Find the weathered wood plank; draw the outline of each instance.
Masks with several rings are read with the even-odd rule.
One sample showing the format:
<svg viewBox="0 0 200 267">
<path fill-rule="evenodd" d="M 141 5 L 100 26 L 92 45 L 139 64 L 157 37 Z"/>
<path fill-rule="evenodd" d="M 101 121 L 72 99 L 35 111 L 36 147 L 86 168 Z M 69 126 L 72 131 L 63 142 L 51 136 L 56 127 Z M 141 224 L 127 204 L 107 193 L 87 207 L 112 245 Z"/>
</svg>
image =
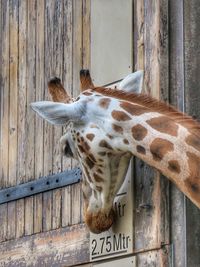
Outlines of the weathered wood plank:
<svg viewBox="0 0 200 267">
<path fill-rule="evenodd" d="M 63 82 L 64 86 L 69 94 L 70 96 L 72 92 L 72 35 L 73 37 L 72 24 L 73 16 L 72 11 L 73 1 L 71 0 L 64 0 L 63 13 L 63 67 Z M 71 224 L 71 186 L 62 189 L 62 227 L 67 226 Z M 62 166 L 63 170 L 72 168 L 71 167 L 71 159 L 64 157 L 62 159 Z M 65 133 L 66 129 L 63 129 L 63 134 Z"/>
<path fill-rule="evenodd" d="M 134 36 L 133 41 L 134 39 L 134 47 L 133 51 L 134 55 L 134 69 L 137 70 L 143 70 L 144 68 L 144 2 L 142 1 L 134 0 L 134 9 L 133 7 L 134 13 L 134 33 L 133 31 Z"/>
<path fill-rule="evenodd" d="M 36 23 L 36 2 L 29 0 L 27 3 L 27 51 L 26 49 L 27 57 L 27 99 L 26 122 L 27 139 L 26 144 L 26 181 L 32 180 L 35 176 L 35 133 L 36 135 L 35 128 L 35 115 L 30 108 L 29 104 L 35 101 L 35 84 L 36 86 L 35 79 L 36 72 L 35 57 L 35 45 Z M 25 198 L 25 234 L 29 235 L 33 233 L 33 197 Z"/>
<path fill-rule="evenodd" d="M 85 226 L 81 224 L 76 226 L 55 230 L 45 233 L 36 234 L 29 237 L 24 237 L 20 239 L 15 240 L 11 242 L 5 242 L 0 245 L 1 256 L 0 259 L 0 266 L 9 267 L 15 267 L 17 266 L 24 267 L 29 265 L 34 267 L 45 266 L 75 266 L 79 264 L 87 263 L 89 260 L 89 234 Z"/>
<path fill-rule="evenodd" d="M 141 253 L 137 255 L 137 267 L 148 267 L 153 266 L 158 267 L 156 266 L 163 267 L 167 267 L 172 266 L 171 263 L 170 247 L 168 246 L 164 246 L 162 249 L 149 251 Z"/>
<path fill-rule="evenodd" d="M 80 91 L 79 71 L 82 69 L 83 60 L 82 57 L 82 26 L 83 28 L 82 21 L 82 0 L 78 0 L 73 2 L 73 55 L 73 90 L 72 94 L 74 97 L 78 95 Z M 81 206 L 80 208 L 81 202 L 81 186 L 82 185 L 78 184 L 72 187 L 72 197 L 73 199 L 71 205 L 72 203 L 72 224 L 75 224 L 80 223 L 81 219 Z M 77 162 L 73 160 L 73 166 L 77 166 Z"/>
<path fill-rule="evenodd" d="M 83 68 L 86 69 L 90 69 L 91 63 L 91 52 L 90 54 L 91 48 L 91 0 L 83 0 L 83 15 L 82 13 L 83 23 L 82 31 L 83 39 L 83 49 L 82 47 L 83 53 L 82 51 L 83 59 Z"/>
<path fill-rule="evenodd" d="M 53 60 L 54 64 L 53 69 L 53 73 L 54 73 L 56 77 L 62 77 L 63 69 L 63 38 L 62 40 L 63 34 L 63 1 L 56 0 L 55 3 L 54 21 L 53 36 L 53 48 L 54 46 Z M 54 127 L 53 130 L 53 173 L 56 173 L 61 171 L 61 166 L 62 164 L 61 159 L 61 154 L 60 150 L 59 141 L 62 135 L 62 127 Z M 61 226 L 61 194 L 62 190 L 61 189 L 57 189 L 52 192 L 52 197 L 53 201 L 52 203 L 53 207 L 52 208 L 52 229 L 55 229 Z"/>
<path fill-rule="evenodd" d="M 199 47 L 200 39 L 200 6 L 198 0 L 193 0 L 191 1 L 184 1 L 184 41 L 185 76 L 185 111 L 192 116 L 200 119 L 200 108 L 199 104 L 200 98 L 200 77 L 199 73 L 200 51 Z M 186 256 L 187 265 L 192 267 L 196 266 L 200 266 L 200 253 L 199 255 L 200 247 L 200 211 L 191 201 L 187 199 L 186 202 L 186 238 L 187 258 Z"/>
<path fill-rule="evenodd" d="M 45 2 L 37 0 L 36 13 L 36 101 L 44 100 L 44 62 L 45 51 L 44 50 L 44 6 Z M 44 175 L 44 155 L 43 157 L 44 149 L 44 132 L 43 134 L 44 126 L 44 121 L 37 116 L 36 115 L 35 122 L 35 126 L 37 134 L 37 138 L 35 140 L 35 152 L 36 150 L 35 157 L 35 173 L 36 179 Z M 39 195 L 34 196 L 34 233 L 42 232 L 42 194 L 37 194 Z"/>
<path fill-rule="evenodd" d="M 53 36 L 54 32 L 53 31 L 54 23 L 53 19 L 55 10 L 55 0 L 45 1 L 45 88 L 47 88 L 47 83 L 49 79 L 53 74 L 52 72 L 54 64 L 53 59 Z M 44 122 L 44 175 L 52 174 L 53 154 L 53 127 L 46 122 Z M 46 231 L 50 230 L 52 226 L 52 192 L 47 192 L 43 194 L 43 230 Z M 50 100 L 47 89 L 45 91 L 45 100 Z"/>
<path fill-rule="evenodd" d="M 9 72 L 9 84 L 10 88 L 9 97 L 9 152 L 9 169 L 8 182 L 8 186 L 13 186 L 16 184 L 17 170 L 17 143 L 18 127 L 17 123 L 18 119 L 18 1 L 10 0 L 9 35 L 10 35 L 9 42 L 10 59 Z M 16 211 L 15 202 L 10 202 L 12 203 L 8 203 L 8 218 L 7 239 L 11 239 L 15 237 L 16 221 Z"/>
<path fill-rule="evenodd" d="M 8 212 L 7 205 L 7 204 L 4 204 L 0 205 L 0 226 L 1 224 L 0 231 L 0 243 L 6 240 L 7 238 L 7 215 L 8 217 L 7 212 Z"/>
<path fill-rule="evenodd" d="M 16 224 L 16 234 L 15 238 L 18 238 L 23 236 L 24 234 L 24 218 L 25 214 L 24 205 L 24 199 L 19 199 L 21 200 L 16 201 L 16 219 L 17 217 Z"/>
<path fill-rule="evenodd" d="M 18 140 L 17 175 L 17 183 L 23 183 L 26 179 L 26 122 L 26 95 L 27 87 L 26 80 L 27 76 L 26 69 L 26 44 L 27 22 L 26 24 L 27 18 L 27 1 L 19 0 L 19 38 L 18 42 L 19 42 L 18 62 L 19 66 L 18 71 L 18 125 Z M 21 237 L 24 233 L 24 200 L 16 201 L 16 214 L 18 219 L 16 222 L 16 237 Z"/>
<path fill-rule="evenodd" d="M 142 162 L 143 161 L 136 160 L 136 180 L 135 184 L 136 206 L 137 215 L 135 219 L 135 250 L 145 248 L 160 247 L 160 243 L 169 243 L 168 204 L 168 181 L 161 177 L 160 174 Z M 168 94 L 168 79 L 167 72 L 163 71 L 168 68 L 167 55 L 168 44 L 167 41 L 167 20 L 168 16 L 167 9 L 168 11 L 167 1 L 158 1 L 144 1 L 144 12 L 143 14 L 141 3 L 140 4 L 138 16 L 144 16 L 144 46 L 145 91 L 157 98 L 161 98 L 166 99 Z M 142 28 L 143 18 L 137 19 L 140 23 L 136 24 Z M 135 63 L 141 65 L 140 58 L 136 57 L 137 62 Z M 143 29 L 138 29 L 140 33 Z M 162 21 L 161 16 L 164 18 Z M 162 57 L 164 63 L 162 63 Z M 140 37 L 141 41 L 143 38 Z"/>
<path fill-rule="evenodd" d="M 1 73 L 1 108 L 0 106 L 1 114 L 1 148 L 0 148 L 2 164 L 0 166 L 1 171 L 0 172 L 1 175 L 0 180 L 0 187 L 2 188 L 7 185 L 6 177 L 8 177 L 8 162 L 9 154 L 8 156 L 9 133 L 9 129 L 8 125 L 9 119 L 9 44 L 9 1 L 4 1 L 4 4 L 2 1 L 1 12 L 1 62 L 2 66 Z M 0 232 L 0 241 L 4 241 L 6 239 L 7 231 L 7 204 L 0 206 L 0 212 L 2 216 L 0 216 L 1 231 Z"/>
<path fill-rule="evenodd" d="M 169 10 L 169 31 L 170 37 L 169 42 L 169 58 L 170 62 L 169 73 L 169 89 L 170 87 L 169 95 L 170 103 L 175 106 L 180 110 L 184 111 L 184 54 L 183 19 L 183 0 L 179 0 L 177 1 L 170 1 Z M 170 208 L 171 218 L 170 223 L 171 237 L 171 241 L 173 244 L 173 265 L 179 267 L 186 266 L 185 257 L 186 253 L 185 238 L 185 215 L 185 198 L 182 192 L 177 189 L 175 185 L 171 184 L 170 196 Z"/>
</svg>

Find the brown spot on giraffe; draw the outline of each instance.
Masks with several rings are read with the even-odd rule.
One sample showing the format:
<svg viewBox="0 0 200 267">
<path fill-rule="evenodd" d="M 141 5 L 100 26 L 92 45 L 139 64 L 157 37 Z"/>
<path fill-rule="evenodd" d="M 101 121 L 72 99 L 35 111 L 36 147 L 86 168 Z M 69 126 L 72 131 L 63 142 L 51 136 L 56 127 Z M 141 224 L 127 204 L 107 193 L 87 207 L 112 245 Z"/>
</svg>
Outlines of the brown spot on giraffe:
<svg viewBox="0 0 200 267">
<path fill-rule="evenodd" d="M 86 157 L 85 161 L 88 167 L 91 169 L 94 167 L 94 162 L 88 157 Z"/>
<path fill-rule="evenodd" d="M 97 169 L 97 172 L 101 174 L 103 174 L 103 171 L 101 169 Z"/>
<path fill-rule="evenodd" d="M 99 152 L 97 153 L 101 156 L 105 156 L 106 154 L 106 152 Z"/>
<path fill-rule="evenodd" d="M 95 175 L 93 175 L 96 182 L 103 182 L 104 180 L 102 177 L 95 173 L 93 174 Z"/>
<path fill-rule="evenodd" d="M 101 140 L 99 144 L 100 147 L 103 147 L 108 149 L 112 149 L 112 148 L 105 140 Z"/>
<path fill-rule="evenodd" d="M 93 133 L 90 133 L 86 135 L 86 138 L 91 141 L 93 141 L 93 140 L 95 136 Z"/>
<path fill-rule="evenodd" d="M 164 155 L 168 153 L 169 152 L 174 150 L 174 144 L 169 141 L 161 138 L 157 138 L 151 143 L 150 148 L 150 152 L 152 153 L 154 161 L 161 161 L 163 159 Z"/>
<path fill-rule="evenodd" d="M 123 109 L 129 113 L 129 114 L 134 115 L 136 116 L 141 115 L 147 112 L 148 112 L 150 111 L 146 108 L 139 105 L 136 105 L 131 103 L 125 102 L 121 102 L 120 105 Z"/>
<path fill-rule="evenodd" d="M 96 161 L 95 157 L 91 154 L 88 154 L 88 156 L 93 162 L 97 162 Z"/>
<path fill-rule="evenodd" d="M 84 154 L 85 150 L 83 147 L 84 146 L 78 145 L 78 148 L 82 154 L 83 152 Z"/>
<path fill-rule="evenodd" d="M 115 138 L 112 136 L 113 135 L 108 134 L 105 135 L 111 139 Z"/>
<path fill-rule="evenodd" d="M 96 190 L 100 192 L 102 192 L 102 187 L 100 186 L 96 186 Z"/>
<path fill-rule="evenodd" d="M 91 96 L 93 94 L 90 92 L 86 91 L 82 93 L 83 95 L 87 96 Z"/>
<path fill-rule="evenodd" d="M 170 160 L 168 163 L 168 169 L 173 172 L 179 174 L 181 171 L 181 169 L 178 161 L 176 160 Z"/>
<path fill-rule="evenodd" d="M 121 111 L 113 110 L 112 112 L 112 116 L 115 120 L 120 121 L 124 121 L 131 120 L 131 117 L 126 114 L 125 112 Z"/>
<path fill-rule="evenodd" d="M 187 144 L 191 146 L 197 150 L 200 151 L 200 138 L 194 135 L 191 134 L 185 138 L 187 139 L 185 140 Z"/>
<path fill-rule="evenodd" d="M 140 145 L 137 145 L 136 149 L 138 153 L 145 155 L 146 153 L 146 151 L 144 147 Z"/>
<path fill-rule="evenodd" d="M 200 202 L 200 165 L 200 158 L 198 157 L 193 153 L 187 152 L 188 162 L 190 173 L 189 177 L 184 181 L 188 189 L 190 194 L 198 201 Z"/>
<path fill-rule="evenodd" d="M 115 132 L 119 132 L 117 133 L 123 134 L 123 128 L 122 127 L 115 124 L 112 124 L 112 127 Z"/>
<path fill-rule="evenodd" d="M 128 146 L 129 142 L 127 139 L 126 139 L 123 139 L 124 144 L 127 144 Z"/>
<path fill-rule="evenodd" d="M 103 98 L 101 99 L 100 99 L 99 103 L 100 107 L 105 108 L 103 109 L 108 109 L 109 105 L 111 101 L 111 99 L 107 98 Z"/>
<path fill-rule="evenodd" d="M 146 121 L 151 127 L 160 132 L 168 134 L 173 136 L 177 136 L 178 134 L 178 125 L 173 121 L 169 118 L 165 116 L 161 116 L 159 117 L 153 118 L 149 120 Z"/>
<path fill-rule="evenodd" d="M 144 139 L 147 134 L 147 129 L 140 124 L 138 124 L 133 127 L 132 128 L 132 135 L 135 140 L 140 141 Z"/>
</svg>

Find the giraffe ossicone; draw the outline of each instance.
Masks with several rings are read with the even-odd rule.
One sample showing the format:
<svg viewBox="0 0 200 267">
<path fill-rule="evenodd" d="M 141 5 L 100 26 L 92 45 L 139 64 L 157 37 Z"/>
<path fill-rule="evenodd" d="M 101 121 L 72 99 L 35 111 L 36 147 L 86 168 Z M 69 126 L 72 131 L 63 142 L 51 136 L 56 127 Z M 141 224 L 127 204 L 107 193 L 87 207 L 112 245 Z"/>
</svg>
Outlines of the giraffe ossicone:
<svg viewBox="0 0 200 267">
<path fill-rule="evenodd" d="M 65 154 L 78 160 L 84 174 L 82 185 L 85 206 L 84 210 L 86 223 L 92 232 L 99 233 L 110 228 L 115 218 L 113 208 L 113 200 L 124 180 L 131 157 L 134 155 L 157 169 L 175 183 L 180 190 L 185 194 L 200 208 L 200 125 L 195 121 L 171 107 L 148 96 L 141 95 L 143 73 L 140 72 L 126 78 L 121 82 L 121 86 L 125 89 L 129 91 L 133 83 L 132 90 L 137 93 L 132 93 L 121 90 L 109 89 L 101 87 L 95 87 L 88 72 L 82 72 L 81 75 L 81 90 L 82 92 L 74 102 L 66 101 L 67 104 L 44 101 L 33 103 L 32 108 L 43 118 L 52 124 L 63 125 L 68 125 L 67 133 L 61 139 L 61 145 Z M 90 84 L 92 88 L 87 88 Z"/>
</svg>

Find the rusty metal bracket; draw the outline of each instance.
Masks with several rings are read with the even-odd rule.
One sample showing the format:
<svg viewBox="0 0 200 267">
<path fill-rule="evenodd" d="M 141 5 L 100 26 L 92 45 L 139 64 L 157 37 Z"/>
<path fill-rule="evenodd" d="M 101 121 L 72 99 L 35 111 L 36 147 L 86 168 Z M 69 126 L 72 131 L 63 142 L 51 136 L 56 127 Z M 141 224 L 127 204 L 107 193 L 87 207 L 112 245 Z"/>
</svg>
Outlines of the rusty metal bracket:
<svg viewBox="0 0 200 267">
<path fill-rule="evenodd" d="M 30 196 L 51 190 L 69 185 L 74 184 L 79 182 L 81 178 L 81 171 L 79 168 L 75 168 L 75 169 L 58 173 L 54 175 L 50 175 L 45 177 L 41 177 L 40 179 L 29 182 L 12 187 L 7 188 L 0 190 L 0 204 L 1 204 L 16 200 Z"/>
</svg>

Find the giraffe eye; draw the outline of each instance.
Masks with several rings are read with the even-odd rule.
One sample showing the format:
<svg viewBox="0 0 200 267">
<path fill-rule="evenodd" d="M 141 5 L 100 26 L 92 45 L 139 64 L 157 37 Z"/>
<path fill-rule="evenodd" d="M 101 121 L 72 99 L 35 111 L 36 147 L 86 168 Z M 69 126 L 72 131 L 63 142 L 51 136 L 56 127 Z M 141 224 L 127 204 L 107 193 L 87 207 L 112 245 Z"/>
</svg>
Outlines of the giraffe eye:
<svg viewBox="0 0 200 267">
<path fill-rule="evenodd" d="M 73 155 L 72 151 L 68 142 L 66 141 L 64 148 L 64 155 L 67 157 L 73 157 Z"/>
</svg>

